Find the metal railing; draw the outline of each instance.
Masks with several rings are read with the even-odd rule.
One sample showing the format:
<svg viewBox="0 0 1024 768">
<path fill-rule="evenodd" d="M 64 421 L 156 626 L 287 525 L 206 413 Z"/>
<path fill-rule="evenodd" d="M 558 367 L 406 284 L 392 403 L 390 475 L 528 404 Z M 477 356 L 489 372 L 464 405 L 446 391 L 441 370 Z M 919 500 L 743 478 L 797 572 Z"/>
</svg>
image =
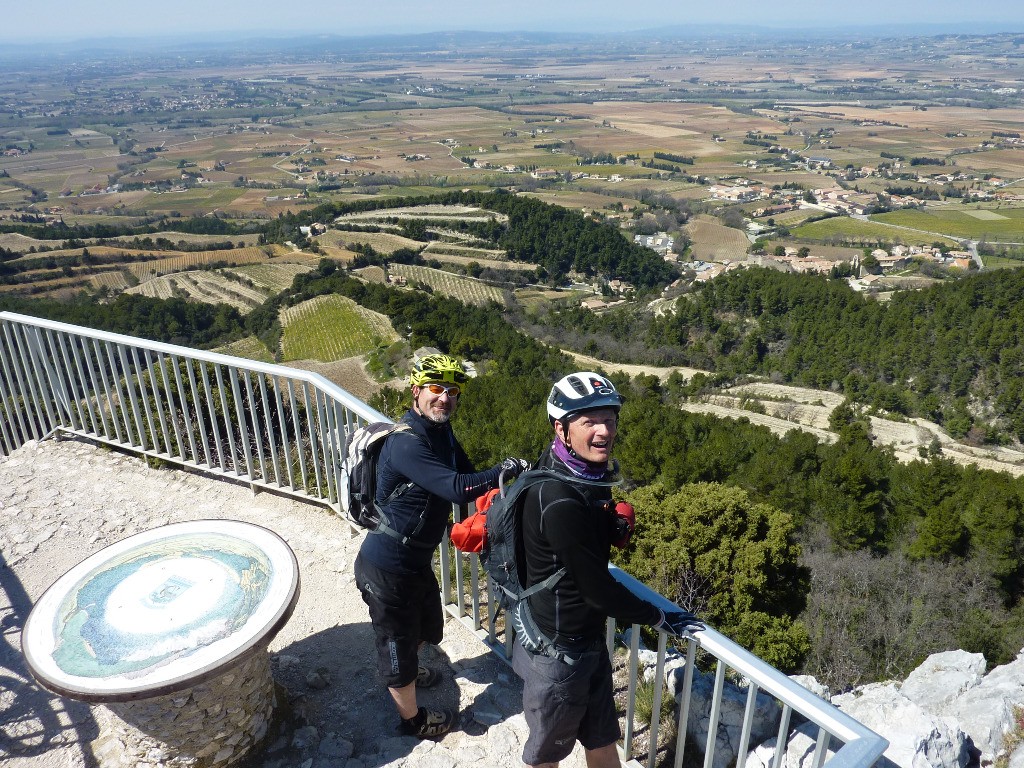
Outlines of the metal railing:
<svg viewBox="0 0 1024 768">
<path fill-rule="evenodd" d="M 58 431 L 85 437 L 159 459 L 324 503 L 339 512 L 338 470 L 349 431 L 368 422 L 386 420 L 385 416 L 315 373 L 9 313 L 0 313 L 0 456 L 11 452 L 28 440 L 40 440 Z"/>
<path fill-rule="evenodd" d="M 360 425 L 387 418 L 318 374 L 9 313 L 0 313 L 0 456 L 8 455 L 29 440 L 40 440 L 57 433 L 69 433 L 198 470 L 315 501 L 341 512 L 338 494 L 339 469 L 347 435 Z M 737 768 L 745 768 L 759 699 L 768 696 L 778 704 L 777 745 L 771 768 L 782 768 L 794 713 L 816 729 L 812 768 L 868 768 L 888 746 L 886 741 L 711 628 L 681 640 L 685 648 L 684 676 L 675 717 L 674 768 L 682 766 L 688 743 L 699 650 L 702 657 L 714 659 L 715 670 L 711 696 L 700 704 L 708 710 L 703 768 L 734 762 L 717 754 L 727 677 L 745 684 L 747 698 L 738 742 L 731 746 Z M 446 610 L 507 661 L 515 636 L 503 630 L 477 556 L 458 553 L 445 542 L 440 551 L 441 586 Z M 633 753 L 640 670 L 640 627 L 634 625 L 629 634 L 625 728 L 619 754 L 626 765 L 640 766 Z M 638 727 L 646 729 L 646 743 L 658 745 L 669 637 L 658 631 L 651 717 Z M 640 596 L 665 607 L 672 603 L 613 566 L 612 574 Z M 611 654 L 617 637 L 615 622 L 609 619 L 606 640 Z M 645 764 L 654 768 L 658 749 L 647 747 Z M 831 743 L 842 744 L 829 758 Z"/>
</svg>

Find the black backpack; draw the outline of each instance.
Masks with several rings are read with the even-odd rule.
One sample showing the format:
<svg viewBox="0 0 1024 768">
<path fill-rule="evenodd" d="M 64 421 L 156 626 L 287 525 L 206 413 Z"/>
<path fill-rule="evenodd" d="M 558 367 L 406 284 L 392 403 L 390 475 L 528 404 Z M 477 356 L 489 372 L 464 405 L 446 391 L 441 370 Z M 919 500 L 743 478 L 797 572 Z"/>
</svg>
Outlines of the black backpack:
<svg viewBox="0 0 1024 768">
<path fill-rule="evenodd" d="M 339 474 L 339 498 L 343 509 L 350 521 L 370 531 L 389 535 L 408 546 L 419 548 L 434 548 L 412 538 L 422 527 L 422 520 L 411 536 L 405 536 L 391 528 L 387 523 L 380 507 L 375 501 L 377 464 L 381 450 L 387 437 L 398 432 L 412 432 L 411 426 L 403 422 L 372 422 L 354 431 L 347 440 Z M 396 487 L 384 502 L 390 502 L 414 485 L 410 481 Z"/>
<path fill-rule="evenodd" d="M 567 571 L 564 566 L 543 581 L 526 588 L 524 582 L 526 569 L 522 527 L 525 491 L 537 484 L 551 480 L 566 481 L 564 476 L 549 469 L 537 468 L 524 472 L 507 490 L 503 486 L 486 511 L 484 544 L 479 556 L 491 583 L 491 594 L 501 608 L 505 609 L 507 621 L 515 631 L 521 644 L 532 653 L 543 653 L 572 662 L 555 648 L 553 641 L 542 633 L 531 615 L 527 598 L 545 589 L 552 589 Z"/>
</svg>

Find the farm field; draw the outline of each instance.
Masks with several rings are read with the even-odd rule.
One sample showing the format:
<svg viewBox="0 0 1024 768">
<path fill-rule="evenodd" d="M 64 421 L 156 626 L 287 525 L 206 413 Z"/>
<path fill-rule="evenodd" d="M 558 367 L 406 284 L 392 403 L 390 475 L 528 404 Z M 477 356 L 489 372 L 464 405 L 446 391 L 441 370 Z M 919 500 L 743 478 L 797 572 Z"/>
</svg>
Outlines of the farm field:
<svg viewBox="0 0 1024 768">
<path fill-rule="evenodd" d="M 370 211 L 349 213 L 335 218 L 337 224 L 379 224 L 389 219 L 416 219 L 430 221 L 461 221 L 474 222 L 496 220 L 503 223 L 508 221 L 506 215 L 470 206 L 450 205 L 424 205 L 413 208 L 392 208 L 382 211 Z"/>
<path fill-rule="evenodd" d="M 363 362 L 363 355 L 327 362 L 320 362 L 313 360 L 301 360 L 288 362 L 292 367 L 317 373 L 367 403 L 384 385 L 375 381 L 366 371 Z M 400 388 L 404 386 L 404 382 L 387 382 L 393 386 L 397 384 Z"/>
<path fill-rule="evenodd" d="M 282 346 L 282 360 L 286 362 L 296 360 L 315 360 L 326 362 L 368 353 L 380 345 L 389 343 L 399 338 L 387 317 L 361 307 L 352 300 L 339 295 L 327 295 L 314 298 L 283 310 L 279 316 L 283 327 Z"/>
<path fill-rule="evenodd" d="M 424 259 L 432 259 L 444 263 L 448 263 L 463 266 L 473 263 L 479 264 L 481 267 L 499 269 L 532 272 L 536 271 L 537 265 L 524 262 L 514 262 L 505 260 L 489 258 L 483 256 L 463 255 L 439 251 L 427 250 L 423 252 Z M 468 252 L 472 253 L 474 249 L 465 249 L 462 254 Z M 481 250 L 480 254 L 489 252 Z"/>
<path fill-rule="evenodd" d="M 212 351 L 228 355 L 262 362 L 273 363 L 275 359 L 263 343 L 253 336 L 249 336 L 214 349 Z"/>
<path fill-rule="evenodd" d="M 766 234 L 773 245 L 809 245 L 812 257 L 847 258 L 860 250 L 835 243 L 955 243 L 950 237 L 1024 243 L 1024 187 L 1021 95 L 1003 86 L 1024 81 L 1020 42 L 1011 35 L 932 37 L 865 39 L 854 47 L 833 40 L 765 43 L 659 41 L 642 55 L 597 43 L 524 40 L 521 52 L 467 47 L 467 56 L 385 49 L 352 57 L 298 49 L 292 54 L 231 52 L 235 59 L 209 57 L 201 64 L 150 55 L 125 79 L 122 63 L 97 59 L 86 86 L 71 93 L 66 58 L 39 59 L 29 88 L 16 72 L 0 81 L 0 128 L 6 155 L 0 161 L 0 218 L 5 228 L 46 233 L 47 240 L 0 232 L 0 247 L 31 260 L 45 247 L 53 258 L 81 256 L 84 242 L 94 263 L 65 263 L 38 270 L 37 281 L 0 290 L 63 298 L 90 291 L 120 292 L 142 278 L 135 291 L 252 306 L 262 295 L 283 289 L 325 256 L 350 263 L 357 243 L 368 243 L 385 255 L 407 246 L 448 264 L 531 269 L 446 227 L 453 221 L 477 221 L 495 215 L 467 206 L 373 211 L 341 219 L 355 226 L 371 224 L 391 231 L 366 233 L 332 230 L 314 239 L 321 252 L 304 254 L 282 245 L 260 257 L 259 235 L 188 235 L 174 227 L 210 231 L 270 223 L 291 212 L 306 224 L 313 207 L 400 196 L 409 200 L 453 190 L 505 191 L 603 215 L 631 238 L 634 217 L 675 231 L 689 213 L 694 258 L 744 260 L 751 241 L 741 229 L 722 226 L 729 215 L 758 208 L 710 199 L 709 185 L 734 182 L 789 190 L 841 186 L 883 194 L 891 186 L 957 187 L 1002 196 L 1001 203 L 931 205 L 860 220 L 842 217 L 805 224 L 818 210 L 809 207 L 771 217 L 793 234 Z M 287 322 L 281 349 L 291 355 L 348 361 L 331 374 L 353 377 L 346 389 L 368 386 L 357 357 L 374 344 L 373 324 L 347 306 L 313 305 Z M 396 266 L 392 272 L 464 301 L 500 301 L 508 293 L 441 270 Z M 827 403 L 805 402 L 791 393 L 759 393 L 720 393 L 717 407 L 759 397 L 770 417 L 820 427 Z M 170 228 L 149 236 L 173 242 L 174 251 L 140 249 L 125 237 L 58 239 L 63 225 L 124 231 L 128 227 Z M 523 307 L 592 296 L 580 291 L 531 288 L 515 292 Z M 885 275 L 874 284 L 902 290 L 930 284 L 928 277 Z M 430 243 L 402 237 L 405 218 L 429 219 Z M 372 327 L 351 333 L 359 350 L 332 347 L 345 323 Z M 684 156 L 678 173 L 651 166 L 655 153 Z M 266 228 L 270 239 L 296 241 L 287 220 Z M 240 354 L 267 355 L 249 341 L 230 346 Z M 381 267 L 359 270 L 364 280 L 385 281 Z M 880 425 L 901 451 L 913 442 Z M 234 249 L 191 253 L 229 239 Z M 1019 266 L 1023 263 L 992 257 L 986 266 Z M 811 156 L 826 156 L 832 168 L 816 168 Z M 215 261 L 235 265 L 226 270 L 206 271 Z M 253 284 L 226 280 L 230 272 Z M 262 67 L 273 76 L 252 77 Z"/>
<path fill-rule="evenodd" d="M 40 267 L 17 273 L 17 279 L 0 285 L 0 291 L 65 299 L 83 290 L 90 293 L 103 289 L 112 294 L 163 276 L 219 265 L 249 265 L 264 267 L 254 271 L 251 281 L 262 288 L 255 289 L 236 281 L 233 290 L 219 290 L 207 295 L 194 278 L 187 278 L 178 288 L 178 295 L 190 295 L 199 301 L 224 301 L 240 306 L 261 303 L 269 293 L 279 291 L 290 285 L 295 275 L 313 268 L 320 257 L 312 253 L 297 252 L 280 245 L 249 246 L 207 251 L 165 251 L 143 250 L 105 245 L 90 245 L 85 247 L 65 248 L 27 253 L 9 260 L 12 264 L 39 262 Z M 166 280 L 139 288 L 136 292 L 154 296 L 171 296 L 175 291 Z M 59 267 L 45 261 L 65 257 L 82 257 L 88 263 Z M 272 262 L 268 260 L 276 254 L 279 258 Z"/>
<path fill-rule="evenodd" d="M 935 242 L 942 242 L 952 247 L 959 245 L 956 241 L 931 232 L 916 231 L 876 220 L 864 221 L 843 216 L 838 216 L 803 224 L 791 230 L 791 235 L 799 240 L 831 242 L 844 242 L 868 245 L 873 245 L 880 242 L 915 245 L 930 245 Z"/>
<path fill-rule="evenodd" d="M 275 261 L 238 267 L 222 271 L 236 274 L 253 283 L 259 288 L 270 294 L 275 294 L 290 287 L 295 277 L 310 271 L 315 267 L 310 263 L 286 262 Z"/>
<path fill-rule="evenodd" d="M 1024 267 L 1024 260 L 995 256 L 986 255 L 981 257 L 984 265 L 984 269 L 1016 269 Z"/>
<path fill-rule="evenodd" d="M 507 255 L 504 250 L 496 249 L 490 249 L 437 241 L 430 241 L 426 246 L 423 253 L 424 257 L 428 255 L 438 257 L 445 255 L 465 256 L 479 260 L 486 260 L 496 263 L 507 262 Z"/>
<path fill-rule="evenodd" d="M 124 271 L 119 269 L 117 270 L 107 271 L 91 275 L 89 279 L 90 285 L 95 289 L 106 289 L 111 293 L 117 293 L 127 289 L 130 285 Z"/>
<path fill-rule="evenodd" d="M 182 215 L 201 215 L 212 210 L 230 208 L 245 190 L 233 187 L 209 185 L 178 192 L 152 193 L 145 196 L 133 204 L 140 210 L 160 212 L 176 212 Z"/>
<path fill-rule="evenodd" d="M 829 416 L 838 398 L 832 393 L 760 382 L 729 390 L 733 394 L 710 395 L 700 402 L 685 403 L 680 407 L 689 412 L 711 414 L 722 418 L 743 419 L 765 427 L 780 436 L 793 429 L 811 433 L 823 442 L 834 443 L 838 436 L 827 428 Z M 1024 453 L 997 447 L 976 448 L 958 443 L 936 424 L 920 419 L 897 421 L 870 416 L 872 441 L 879 446 L 891 446 L 900 462 L 920 461 L 919 448 L 927 448 L 936 440 L 942 445 L 942 455 L 960 465 L 973 465 L 1018 476 L 1024 475 Z M 743 402 L 755 402 L 765 410 L 763 414 L 744 409 Z"/>
<path fill-rule="evenodd" d="M 704 261 L 745 260 L 747 256 L 747 251 L 751 243 L 743 231 L 722 225 L 715 217 L 700 215 L 693 218 L 685 227 L 692 240 L 691 248 L 694 259 L 699 259 Z"/>
<path fill-rule="evenodd" d="M 366 282 L 373 283 L 388 283 L 388 277 L 384 269 L 379 266 L 372 265 L 351 271 L 353 275 Z"/>
<path fill-rule="evenodd" d="M 358 232 L 342 230 L 330 229 L 325 233 L 317 236 L 314 240 L 324 246 L 343 248 L 348 248 L 354 245 L 368 245 L 381 254 L 388 255 L 399 249 L 406 248 L 418 250 L 424 246 L 423 242 L 404 237 L 400 235 L 383 232 Z"/>
<path fill-rule="evenodd" d="M 871 216 L 872 221 L 901 226 L 959 237 L 997 242 L 1024 242 L 1024 207 L 1018 208 L 1002 207 L 998 209 L 986 208 L 940 208 L 930 207 L 924 210 L 900 210 Z"/>
<path fill-rule="evenodd" d="M 772 218 L 777 224 L 792 228 L 802 223 L 808 218 L 816 213 L 815 209 L 805 208 L 799 208 L 794 210 L 782 212 L 765 218 Z"/>
<path fill-rule="evenodd" d="M 239 247 L 254 247 L 258 245 L 259 239 L 259 234 L 233 235 L 211 235 L 180 232 L 169 230 L 154 234 L 139 236 L 122 236 L 106 238 L 106 243 L 131 243 L 137 240 L 148 238 L 152 240 L 162 239 L 167 240 L 176 245 L 185 244 L 191 246 L 219 244 L 230 242 Z"/>
<path fill-rule="evenodd" d="M 416 265 L 392 264 L 389 268 L 392 273 L 406 278 L 410 282 L 415 281 L 429 286 L 435 291 L 469 304 L 486 304 L 493 301 L 503 305 L 505 301 L 502 290 L 471 278 L 459 276 L 440 270 Z"/>
<path fill-rule="evenodd" d="M 312 266 L 319 260 L 315 254 L 295 253 L 282 246 L 275 245 L 200 252 L 173 252 L 156 260 L 130 264 L 127 268 L 141 281 L 167 273 L 184 271 L 212 264 L 221 264 L 229 266 L 265 263 L 268 259 L 267 248 L 273 248 L 273 254 L 287 256 L 288 260 L 300 263 L 304 262 Z"/>
<path fill-rule="evenodd" d="M 635 199 L 629 195 L 619 196 L 578 189 L 569 188 L 563 191 L 556 190 L 531 192 L 526 194 L 547 203 L 588 212 L 612 209 L 616 204 L 630 206 L 635 205 Z M 593 173 L 605 175 L 619 172 L 619 166 L 594 166 Z M 591 183 L 597 184 L 589 179 L 580 181 L 580 186 Z"/>
</svg>

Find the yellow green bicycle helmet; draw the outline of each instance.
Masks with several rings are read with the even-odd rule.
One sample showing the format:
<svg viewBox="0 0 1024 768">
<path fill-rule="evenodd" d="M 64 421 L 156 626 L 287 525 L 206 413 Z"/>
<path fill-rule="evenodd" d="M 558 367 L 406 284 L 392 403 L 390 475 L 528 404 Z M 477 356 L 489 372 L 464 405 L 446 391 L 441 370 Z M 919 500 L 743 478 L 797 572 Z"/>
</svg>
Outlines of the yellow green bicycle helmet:
<svg viewBox="0 0 1024 768">
<path fill-rule="evenodd" d="M 457 384 L 465 384 L 469 378 L 462 364 L 453 357 L 442 354 L 430 354 L 415 360 L 410 377 L 410 384 L 416 386 L 421 386 L 429 382 L 441 382 Z"/>
</svg>

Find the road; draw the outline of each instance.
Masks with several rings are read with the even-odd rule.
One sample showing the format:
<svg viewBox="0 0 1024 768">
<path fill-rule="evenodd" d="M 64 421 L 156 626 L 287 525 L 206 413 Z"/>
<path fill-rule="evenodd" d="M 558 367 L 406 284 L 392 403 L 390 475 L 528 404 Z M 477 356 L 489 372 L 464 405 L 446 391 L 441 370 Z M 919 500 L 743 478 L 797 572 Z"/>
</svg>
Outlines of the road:
<svg viewBox="0 0 1024 768">
<path fill-rule="evenodd" d="M 896 224 L 885 223 L 885 226 L 901 229 L 931 237 L 948 239 L 956 241 L 969 251 L 972 259 L 980 270 L 984 266 L 981 258 L 977 250 L 978 241 L 973 240 L 943 233 L 933 232 Z M 851 214 L 850 217 L 854 219 L 866 222 L 872 221 L 867 214 Z"/>
</svg>

